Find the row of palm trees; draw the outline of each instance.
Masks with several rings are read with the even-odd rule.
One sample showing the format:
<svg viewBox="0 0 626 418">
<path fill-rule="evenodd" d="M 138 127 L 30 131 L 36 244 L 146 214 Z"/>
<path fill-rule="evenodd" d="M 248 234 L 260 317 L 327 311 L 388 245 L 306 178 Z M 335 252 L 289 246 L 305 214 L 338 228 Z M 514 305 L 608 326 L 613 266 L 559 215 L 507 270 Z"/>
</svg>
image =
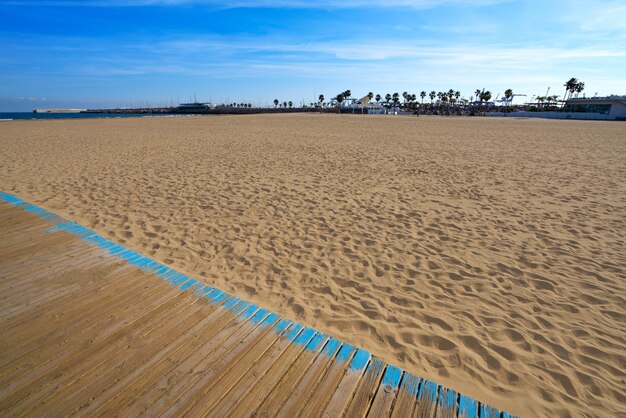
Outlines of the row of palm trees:
<svg viewBox="0 0 626 418">
<path fill-rule="evenodd" d="M 383 96 L 380 94 L 368 93 L 369 101 L 375 100 L 375 103 L 389 109 L 393 107 L 394 109 L 415 110 L 420 109 L 431 112 L 443 110 L 458 109 L 459 106 L 476 108 L 477 106 L 482 109 L 492 98 L 492 93 L 484 88 L 475 90 L 469 99 L 462 98 L 460 91 L 453 89 L 446 91 L 432 92 L 421 91 L 419 95 L 410 93 L 406 91 L 401 94 L 397 92 L 393 93 L 387 93 Z M 564 101 L 573 96 L 577 97 L 584 89 L 585 83 L 576 78 L 572 78 L 564 84 L 566 88 Z M 349 100 L 352 96 L 351 90 L 348 89 L 332 97 L 331 104 L 334 100 L 340 110 L 344 101 Z M 511 88 L 505 90 L 503 102 L 507 111 L 511 108 L 512 100 L 516 96 Z M 558 95 L 542 97 L 537 97 L 537 102 L 557 103 Z M 325 102 L 326 98 L 322 93 L 318 98 L 318 103 L 311 103 L 311 106 L 326 107 L 329 103 Z M 274 108 L 281 107 L 286 108 L 294 106 L 291 101 L 280 103 L 278 99 L 274 99 Z M 430 98 L 430 103 L 424 104 L 426 98 Z M 421 100 L 418 104 L 418 96 Z"/>
<path fill-rule="evenodd" d="M 564 85 L 566 88 L 564 99 L 565 100 L 569 99 L 567 98 L 572 98 L 573 94 L 576 93 L 576 99 L 583 90 L 584 90 L 585 84 L 583 81 L 580 81 L 576 78 L 570 78 Z"/>
<path fill-rule="evenodd" d="M 292 108 L 293 106 L 293 102 L 291 101 L 285 101 L 281 103 L 280 102 L 277 98 L 273 101 L 275 108 L 281 107 L 284 108 L 290 107 L 288 108 Z"/>
</svg>

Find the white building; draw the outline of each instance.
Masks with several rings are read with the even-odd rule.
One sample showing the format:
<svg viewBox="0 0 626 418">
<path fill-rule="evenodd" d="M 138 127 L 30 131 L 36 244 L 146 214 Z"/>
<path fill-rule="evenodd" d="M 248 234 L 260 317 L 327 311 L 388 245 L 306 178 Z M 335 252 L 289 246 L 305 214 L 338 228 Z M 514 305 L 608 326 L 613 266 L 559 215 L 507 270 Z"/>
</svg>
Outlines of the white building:
<svg viewBox="0 0 626 418">
<path fill-rule="evenodd" d="M 575 98 L 567 100 L 564 107 L 564 111 L 572 118 L 576 118 L 593 119 L 598 118 L 596 119 L 626 120 L 626 96 L 610 96 L 608 97 L 580 98 Z"/>
</svg>

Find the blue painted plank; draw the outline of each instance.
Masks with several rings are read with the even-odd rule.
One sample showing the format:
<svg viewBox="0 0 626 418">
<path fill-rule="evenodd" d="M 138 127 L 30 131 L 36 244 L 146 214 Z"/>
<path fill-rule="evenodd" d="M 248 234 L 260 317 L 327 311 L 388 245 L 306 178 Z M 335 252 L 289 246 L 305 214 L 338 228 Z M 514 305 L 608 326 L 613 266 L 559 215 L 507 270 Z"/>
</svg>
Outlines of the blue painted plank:
<svg viewBox="0 0 626 418">
<path fill-rule="evenodd" d="M 402 370 L 393 366 L 388 366 L 383 376 L 381 384 L 388 386 L 392 389 L 395 390 L 398 388 L 400 380 L 402 374 Z"/>
<path fill-rule="evenodd" d="M 349 366 L 349 371 L 362 371 L 366 366 L 371 358 L 371 354 L 367 351 L 362 349 L 358 349 L 353 358 Z"/>
<path fill-rule="evenodd" d="M 328 338 L 327 334 L 319 333 L 314 336 L 310 342 L 306 345 L 305 350 L 313 352 L 317 351 L 321 344 L 325 344 L 324 343 Z"/>
<path fill-rule="evenodd" d="M 456 416 L 457 404 L 457 394 L 454 390 L 444 387 L 440 386 L 439 390 L 437 406 L 437 417 L 449 417 Z"/>
<path fill-rule="evenodd" d="M 322 350 L 321 355 L 328 357 L 330 357 L 334 355 L 341 344 L 341 342 L 333 338 L 330 338 L 330 339 L 327 343 Z"/>
<path fill-rule="evenodd" d="M 283 332 L 278 335 L 281 335 L 286 336 L 286 341 L 291 342 L 297 337 L 304 328 L 302 325 L 289 320 L 283 320 L 290 324 L 292 328 L 289 328 L 289 332 Z"/>
<path fill-rule="evenodd" d="M 480 418 L 500 418 L 501 414 L 499 410 L 488 405 L 482 404 L 480 406 Z"/>
<path fill-rule="evenodd" d="M 460 395 L 458 413 L 458 417 L 463 418 L 478 418 L 478 405 L 477 401 L 464 395 Z"/>
<path fill-rule="evenodd" d="M 421 379 L 409 373 L 405 372 L 402 378 L 402 381 L 400 385 L 400 390 L 404 390 L 407 394 L 407 395 L 411 397 L 416 398 L 419 388 L 419 384 Z"/>
<path fill-rule="evenodd" d="M 294 340 L 287 339 L 287 341 L 293 341 L 294 344 L 302 346 L 307 346 L 314 336 L 315 336 L 316 332 L 314 329 L 306 327 Z"/>
</svg>

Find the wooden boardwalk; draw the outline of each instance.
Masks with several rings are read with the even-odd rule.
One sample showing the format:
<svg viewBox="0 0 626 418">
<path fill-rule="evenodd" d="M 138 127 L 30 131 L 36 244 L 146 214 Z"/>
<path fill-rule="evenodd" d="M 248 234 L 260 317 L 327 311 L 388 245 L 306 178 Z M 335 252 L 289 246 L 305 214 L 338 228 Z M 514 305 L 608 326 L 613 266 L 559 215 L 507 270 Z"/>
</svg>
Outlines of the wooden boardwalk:
<svg viewBox="0 0 626 418">
<path fill-rule="evenodd" d="M 105 239 L 87 229 L 5 193 L 0 193 L 0 414 L 4 416 L 57 416 L 73 414 L 84 416 L 132 416 L 149 415 L 294 417 L 298 416 L 487 417 L 507 417 L 511 416 L 429 381 L 417 377 L 372 357 L 369 353 L 201 283 Z"/>
</svg>

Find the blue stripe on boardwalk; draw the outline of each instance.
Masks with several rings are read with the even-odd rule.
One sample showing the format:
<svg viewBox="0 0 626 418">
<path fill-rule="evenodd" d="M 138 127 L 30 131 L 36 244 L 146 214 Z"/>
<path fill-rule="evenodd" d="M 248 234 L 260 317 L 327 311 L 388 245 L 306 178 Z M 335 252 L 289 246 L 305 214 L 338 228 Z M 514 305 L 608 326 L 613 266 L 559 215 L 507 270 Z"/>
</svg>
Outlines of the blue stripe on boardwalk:
<svg viewBox="0 0 626 418">
<path fill-rule="evenodd" d="M 286 319 L 282 319 L 280 323 L 276 326 L 274 331 L 280 336 L 280 335 L 284 335 L 285 332 L 290 328 L 293 323 L 291 320 Z"/>
<path fill-rule="evenodd" d="M 404 388 L 404 389 L 408 395 L 414 398 L 418 394 L 419 384 L 421 379 L 409 373 L 404 373 L 401 384 L 400 383 L 400 388 Z"/>
<path fill-rule="evenodd" d="M 224 303 L 223 307 L 226 309 L 232 309 L 237 303 L 241 302 L 241 299 L 237 298 L 230 298 Z M 220 294 L 218 295 L 213 297 L 210 299 L 214 302 L 218 299 L 223 298 L 227 297 L 226 296 L 223 292 L 219 291 L 215 292 Z"/>
<path fill-rule="evenodd" d="M 197 283 L 198 283 L 198 281 L 194 279 L 192 279 L 181 285 L 181 290 L 185 290 L 194 285 Z"/>
<path fill-rule="evenodd" d="M 274 313 L 272 313 L 269 315 L 264 319 L 260 323 L 259 327 L 262 329 L 273 325 L 277 323 L 279 319 L 278 315 Z M 252 322 L 256 323 L 253 318 L 251 321 Z"/>
<path fill-rule="evenodd" d="M 438 403 L 438 410 L 448 410 L 453 411 L 456 415 L 456 408 L 457 394 L 454 390 L 440 386 L 439 390 Z"/>
<path fill-rule="evenodd" d="M 314 338 L 306 345 L 305 350 L 315 352 L 319 347 L 328 337 L 327 335 L 321 333 L 317 333 Z"/>
<path fill-rule="evenodd" d="M 341 342 L 333 338 L 331 338 L 325 346 L 320 354 L 329 357 L 333 356 L 341 344 Z"/>
<path fill-rule="evenodd" d="M 460 395 L 458 417 L 463 418 L 478 418 L 478 406 L 477 401 L 468 397 L 464 395 Z"/>
<path fill-rule="evenodd" d="M 502 412 L 502 418 L 516 418 L 515 416 L 510 414 L 506 412 Z"/>
<path fill-rule="evenodd" d="M 112 256 L 117 257 L 141 269 L 174 286 L 180 286 L 180 290 L 193 289 L 200 297 L 206 297 L 209 303 L 216 306 L 221 304 L 234 315 L 262 326 L 278 323 L 275 328 L 284 334 L 289 330 L 289 336 L 295 344 L 305 345 L 305 350 L 315 351 L 325 343 L 321 354 L 330 357 L 337 353 L 336 361 L 347 361 L 351 359 L 350 369 L 361 370 L 367 366 L 368 370 L 373 367 L 384 367 L 383 363 L 377 361 L 370 361 L 371 355 L 364 350 L 357 350 L 352 346 L 342 342 L 309 328 L 304 328 L 287 320 L 281 320 L 278 316 L 258 307 L 222 291 L 202 283 L 138 253 L 104 238 L 88 228 L 62 218 L 40 207 L 32 205 L 16 196 L 0 191 L 0 200 L 54 222 L 54 226 L 45 232 L 65 231 L 75 235 L 96 246 Z M 475 417 L 478 409 L 480 417 L 494 417 L 513 418 L 510 414 L 501 412 L 487 405 L 479 404 L 471 398 L 460 396 L 459 416 Z M 416 384 L 414 390 L 412 381 L 414 377 L 405 373 L 402 381 L 406 388 L 417 391 L 419 386 L 418 400 L 422 398 L 431 398 L 434 403 L 437 395 L 437 385 L 432 382 L 424 380 L 421 385 Z M 388 366 L 383 379 L 383 384 L 387 378 L 396 389 L 403 371 L 392 366 Z"/>
<path fill-rule="evenodd" d="M 293 341 L 294 344 L 302 346 L 306 346 L 311 340 L 316 333 L 315 329 L 309 328 L 305 328 Z M 287 339 L 290 341 L 292 340 Z"/>
<path fill-rule="evenodd" d="M 397 389 L 399 384 L 402 373 L 402 370 L 393 366 L 388 366 L 385 372 L 381 384 L 391 386 L 392 389 Z"/>
<path fill-rule="evenodd" d="M 286 341 L 291 342 L 298 336 L 304 327 L 300 324 L 289 321 L 292 325 L 292 326 L 289 330 L 289 331 L 286 335 Z M 284 332 L 283 335 L 285 334 Z"/>
<path fill-rule="evenodd" d="M 418 396 L 418 399 L 423 399 L 429 402 L 434 403 L 436 398 L 438 385 L 431 381 L 427 380 L 423 380 Z"/>
<path fill-rule="evenodd" d="M 352 345 L 348 344 L 343 344 L 343 345 L 337 355 L 336 360 L 339 361 L 349 361 L 356 350 Z"/>
<path fill-rule="evenodd" d="M 480 418 L 499 418 L 501 414 L 499 410 L 488 405 L 481 404 L 480 411 Z"/>
<path fill-rule="evenodd" d="M 367 351 L 362 349 L 359 349 L 354 356 L 349 366 L 349 370 L 354 371 L 360 371 L 364 369 L 371 358 L 371 354 Z"/>
<path fill-rule="evenodd" d="M 0 192 L 0 198 L 11 204 L 15 206 L 21 206 L 25 204 L 25 202 L 21 199 L 10 194 L 4 192 Z"/>
</svg>

